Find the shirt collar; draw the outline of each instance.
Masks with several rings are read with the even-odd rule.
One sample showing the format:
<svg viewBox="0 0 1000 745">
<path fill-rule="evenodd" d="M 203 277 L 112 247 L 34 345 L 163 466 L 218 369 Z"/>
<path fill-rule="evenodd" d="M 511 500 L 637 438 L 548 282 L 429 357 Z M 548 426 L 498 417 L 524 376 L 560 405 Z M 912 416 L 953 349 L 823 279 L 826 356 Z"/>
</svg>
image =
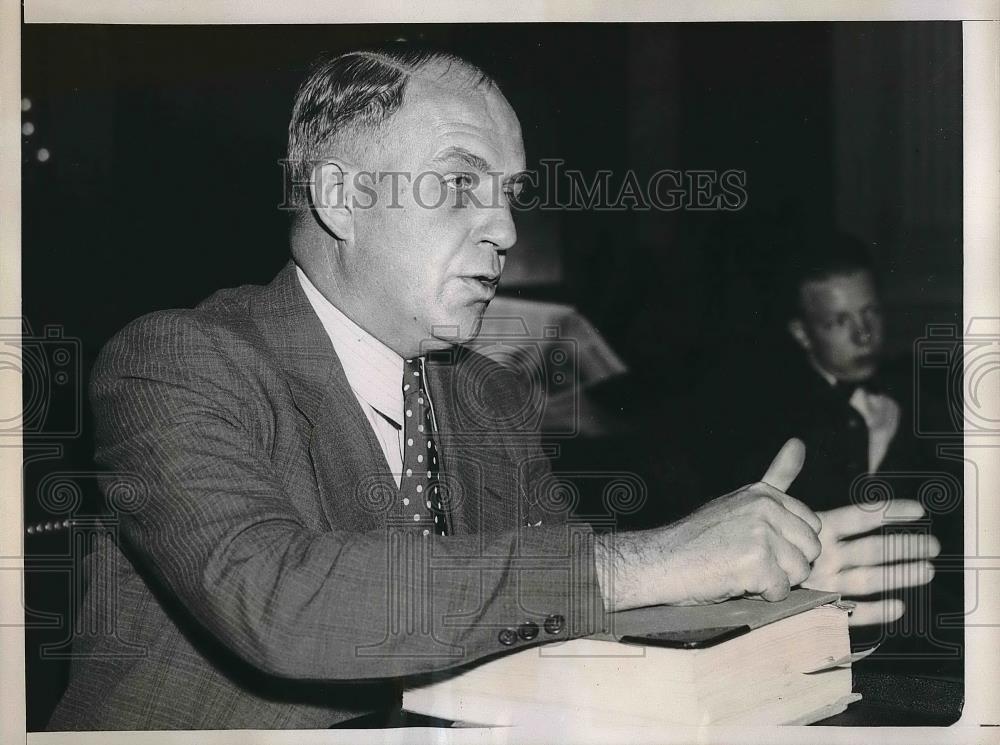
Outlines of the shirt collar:
<svg viewBox="0 0 1000 745">
<path fill-rule="evenodd" d="M 810 355 L 809 360 L 810 364 L 819 375 L 832 387 L 836 387 L 838 381 L 835 376 L 830 373 L 820 366 Z"/>
<path fill-rule="evenodd" d="M 403 421 L 403 397 L 401 389 L 404 363 L 402 358 L 354 322 L 335 306 L 314 286 L 300 267 L 296 266 L 297 277 L 311 305 L 318 316 L 331 342 L 344 370 L 348 382 L 355 394 L 400 428 Z"/>
<path fill-rule="evenodd" d="M 884 386 L 878 373 L 877 372 L 866 380 L 858 381 L 854 383 L 848 383 L 839 381 L 835 376 L 823 368 L 815 361 L 810 356 L 810 364 L 819 375 L 833 388 L 842 388 L 852 393 L 857 389 L 861 389 L 867 395 L 884 395 Z"/>
</svg>

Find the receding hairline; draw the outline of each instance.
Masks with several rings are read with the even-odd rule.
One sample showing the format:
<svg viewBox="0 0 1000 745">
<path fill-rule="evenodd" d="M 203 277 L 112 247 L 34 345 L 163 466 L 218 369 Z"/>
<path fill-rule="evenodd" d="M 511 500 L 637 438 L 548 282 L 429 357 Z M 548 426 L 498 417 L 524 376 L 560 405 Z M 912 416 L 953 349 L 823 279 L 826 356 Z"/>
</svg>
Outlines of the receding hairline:
<svg viewBox="0 0 1000 745">
<path fill-rule="evenodd" d="M 381 54 L 366 51 L 355 53 L 368 59 L 389 65 L 404 76 L 401 87 L 401 105 L 373 128 L 365 127 L 347 127 L 332 139 L 344 149 L 344 154 L 354 159 L 356 163 L 370 167 L 372 151 L 369 146 L 375 145 L 374 151 L 380 150 L 385 138 L 391 138 L 403 109 L 419 104 L 426 93 L 443 95 L 445 100 L 456 100 L 468 95 L 493 96 L 516 123 L 518 137 L 522 136 L 521 124 L 516 112 L 497 83 L 487 74 L 461 58 L 451 59 L 446 56 L 421 62 L 411 68 Z"/>
<path fill-rule="evenodd" d="M 492 77 L 472 63 L 459 57 L 443 52 L 431 53 L 427 59 L 418 60 L 412 64 L 404 64 L 390 56 L 381 52 L 368 50 L 361 50 L 347 53 L 343 57 L 355 56 L 373 61 L 395 70 L 405 77 L 403 84 L 405 90 L 410 78 L 419 78 L 437 84 L 444 80 L 463 73 L 466 81 L 472 83 L 467 87 L 474 88 L 483 86 L 499 91 L 499 87 Z M 431 68 L 443 68 L 437 76 L 432 77 Z"/>
</svg>

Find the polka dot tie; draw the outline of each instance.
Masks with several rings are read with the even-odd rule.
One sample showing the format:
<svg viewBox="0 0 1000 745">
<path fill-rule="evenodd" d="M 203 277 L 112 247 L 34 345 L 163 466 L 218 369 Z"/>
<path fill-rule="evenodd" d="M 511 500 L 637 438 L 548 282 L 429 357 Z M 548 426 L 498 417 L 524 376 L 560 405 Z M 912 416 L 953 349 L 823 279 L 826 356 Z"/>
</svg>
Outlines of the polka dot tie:
<svg viewBox="0 0 1000 745">
<path fill-rule="evenodd" d="M 405 361 L 402 385 L 404 402 L 404 445 L 403 472 L 400 482 L 400 494 L 403 515 L 413 521 L 414 527 L 424 535 L 436 534 L 444 536 L 447 532 L 440 491 L 438 454 L 433 438 L 432 414 L 429 400 L 424 383 L 424 372 L 420 359 Z"/>
</svg>

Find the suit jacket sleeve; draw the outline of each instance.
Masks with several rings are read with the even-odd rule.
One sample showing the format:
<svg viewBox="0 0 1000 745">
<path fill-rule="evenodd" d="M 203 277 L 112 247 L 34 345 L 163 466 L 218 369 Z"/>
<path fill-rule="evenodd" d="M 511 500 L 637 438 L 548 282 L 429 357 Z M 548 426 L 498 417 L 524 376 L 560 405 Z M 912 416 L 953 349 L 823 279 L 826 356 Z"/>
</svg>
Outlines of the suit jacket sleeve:
<svg viewBox="0 0 1000 745">
<path fill-rule="evenodd" d="M 147 489 L 133 510 L 119 516 L 123 547 L 137 568 L 230 650 L 267 673 L 301 679 L 359 679 L 408 675 L 446 668 L 507 649 L 498 642 L 498 631 L 532 621 L 542 628 L 548 615 L 564 616 L 565 630 L 553 636 L 541 631 L 535 642 L 589 634 L 603 626 L 604 611 L 595 575 L 592 532 L 583 527 L 563 524 L 489 534 L 420 539 L 411 535 L 318 530 L 298 518 L 271 467 L 260 456 L 252 402 L 259 394 L 227 353 L 223 332 L 185 310 L 146 316 L 123 330 L 103 351 L 94 370 L 91 393 L 97 424 L 97 461 L 113 472 L 103 478 L 106 494 L 114 483 L 114 470 L 143 474 Z"/>
</svg>

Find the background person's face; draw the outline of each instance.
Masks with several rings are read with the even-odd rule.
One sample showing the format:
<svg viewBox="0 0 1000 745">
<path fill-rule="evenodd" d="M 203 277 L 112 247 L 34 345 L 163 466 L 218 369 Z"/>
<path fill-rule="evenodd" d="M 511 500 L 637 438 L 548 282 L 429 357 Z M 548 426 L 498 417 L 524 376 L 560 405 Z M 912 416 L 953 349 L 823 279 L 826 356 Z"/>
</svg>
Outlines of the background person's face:
<svg viewBox="0 0 1000 745">
<path fill-rule="evenodd" d="M 852 382 L 866 379 L 876 373 L 883 344 L 883 319 L 875 285 L 871 274 L 865 270 L 853 273 L 804 283 L 800 289 L 802 317 L 791 325 L 793 335 L 815 363 L 839 380 Z"/>
<path fill-rule="evenodd" d="M 466 90 L 417 78 L 409 83 L 404 102 L 392 119 L 382 152 L 375 155 L 378 171 L 402 173 L 395 185 L 388 176 L 376 185 L 378 200 L 374 208 L 357 210 L 357 259 L 362 265 L 355 274 L 356 281 L 363 283 L 368 316 L 378 319 L 387 343 L 403 356 L 468 340 L 478 333 L 481 318 L 494 293 L 505 262 L 505 251 L 515 243 L 516 235 L 505 190 L 514 187 L 505 179 L 524 169 L 524 153 L 519 122 L 504 97 L 484 89 Z M 476 172 L 485 166 L 493 175 Z"/>
</svg>

